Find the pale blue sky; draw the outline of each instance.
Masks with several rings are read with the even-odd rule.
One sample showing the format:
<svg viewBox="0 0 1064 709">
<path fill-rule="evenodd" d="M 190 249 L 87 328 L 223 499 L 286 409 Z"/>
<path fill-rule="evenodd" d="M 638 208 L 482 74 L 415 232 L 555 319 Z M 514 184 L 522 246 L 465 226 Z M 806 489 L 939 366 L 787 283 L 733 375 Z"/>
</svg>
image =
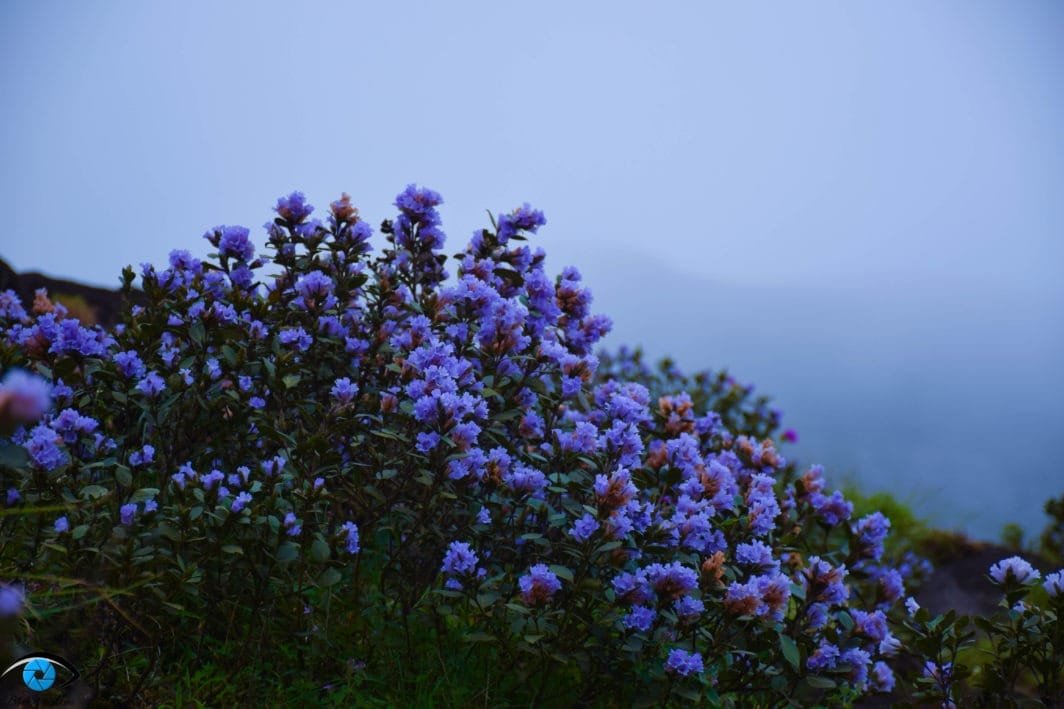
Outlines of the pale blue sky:
<svg viewBox="0 0 1064 709">
<path fill-rule="evenodd" d="M 802 456 L 857 475 L 868 487 L 896 489 L 941 521 L 992 536 L 1007 518 L 1038 527 L 1041 499 L 1064 491 L 1057 440 L 1061 429 L 1064 285 L 1064 8 L 1056 2 L 573 3 L 71 2 L 7 0 L 0 5 L 0 187 L 9 204 L 0 253 L 16 267 L 113 285 L 125 263 L 161 262 L 172 247 L 206 253 L 203 230 L 218 223 L 263 224 L 275 197 L 298 187 L 320 206 L 346 190 L 374 223 L 391 214 L 393 196 L 408 182 L 427 184 L 445 195 L 443 218 L 453 247 L 484 222 L 484 213 L 530 201 L 549 216 L 541 239 L 553 267 L 578 264 L 617 325 L 612 342 L 643 343 L 655 354 L 674 353 L 687 368 L 725 365 L 779 398 L 790 422 L 803 431 Z"/>
</svg>

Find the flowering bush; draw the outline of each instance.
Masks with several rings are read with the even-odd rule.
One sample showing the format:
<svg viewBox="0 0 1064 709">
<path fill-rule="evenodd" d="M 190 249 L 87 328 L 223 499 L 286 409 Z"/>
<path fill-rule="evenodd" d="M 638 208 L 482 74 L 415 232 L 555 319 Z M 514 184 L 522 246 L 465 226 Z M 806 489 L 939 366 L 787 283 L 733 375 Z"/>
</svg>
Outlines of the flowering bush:
<svg viewBox="0 0 1064 709">
<path fill-rule="evenodd" d="M 543 252 L 525 243 L 546 221 L 528 204 L 498 217 L 451 259 L 444 255 L 438 193 L 411 185 L 396 198 L 397 216 L 379 226 L 385 243 L 374 253 L 371 229 L 344 194 L 320 222 L 300 192 L 280 199 L 266 228 L 269 257 L 259 253 L 244 227 L 219 226 L 204 235 L 216 251 L 208 262 L 174 250 L 166 268 L 141 267 L 143 298 L 112 331 L 85 327 L 42 295 L 28 314 L 11 294 L 1 295 L 0 414 L 7 426 L 0 475 L 7 506 L 0 520 L 0 614 L 20 639 L 40 641 L 52 627 L 94 686 L 125 699 L 145 701 L 179 657 L 265 663 L 279 682 L 352 683 L 391 662 L 449 667 L 455 657 L 503 677 L 509 692 L 535 700 L 670 700 L 839 702 L 893 689 L 898 640 L 906 582 L 920 566 L 909 559 L 888 559 L 883 546 L 891 523 L 878 512 L 855 520 L 851 502 L 827 488 L 819 466 L 798 473 L 774 444 L 780 414 L 725 374 L 685 376 L 668 363 L 653 372 L 635 352 L 596 356 L 592 349 L 609 329 L 574 267 L 549 278 Z M 137 277 L 127 268 L 123 281 L 128 293 Z"/>
</svg>

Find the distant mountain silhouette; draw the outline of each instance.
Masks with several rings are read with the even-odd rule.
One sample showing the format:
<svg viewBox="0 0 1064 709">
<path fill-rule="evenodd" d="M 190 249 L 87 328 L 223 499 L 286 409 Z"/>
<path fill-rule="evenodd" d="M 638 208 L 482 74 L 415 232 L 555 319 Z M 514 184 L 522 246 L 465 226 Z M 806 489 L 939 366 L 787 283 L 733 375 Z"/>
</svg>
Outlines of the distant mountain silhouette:
<svg viewBox="0 0 1064 709">
<path fill-rule="evenodd" d="M 42 288 L 46 289 L 50 298 L 54 301 L 60 302 L 82 321 L 107 326 L 114 325 L 120 321 L 125 299 L 121 291 L 87 285 L 72 281 L 50 277 L 37 272 L 17 273 L 5 260 L 0 259 L 0 291 L 13 290 L 20 298 L 27 309 L 31 306 L 36 291 Z"/>
</svg>

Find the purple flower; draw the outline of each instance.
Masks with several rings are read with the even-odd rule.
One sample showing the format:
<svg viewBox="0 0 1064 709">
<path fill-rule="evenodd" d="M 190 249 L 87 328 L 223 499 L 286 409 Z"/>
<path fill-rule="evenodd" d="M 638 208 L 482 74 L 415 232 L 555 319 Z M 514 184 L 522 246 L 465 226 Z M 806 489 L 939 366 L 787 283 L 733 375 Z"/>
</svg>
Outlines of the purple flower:
<svg viewBox="0 0 1064 709">
<path fill-rule="evenodd" d="M 547 479 L 543 472 L 523 465 L 518 464 L 508 473 L 503 476 L 504 481 L 515 493 L 527 493 L 534 496 L 547 487 Z"/>
<path fill-rule="evenodd" d="M 812 601 L 833 604 L 839 604 L 845 602 L 849 596 L 849 589 L 844 582 L 848 572 L 844 565 L 833 567 L 827 562 L 822 560 L 817 556 L 811 556 L 808 560 L 808 566 L 802 570 L 801 580 L 806 589 L 807 597 Z"/>
<path fill-rule="evenodd" d="M 634 606 L 622 620 L 623 625 L 630 630 L 637 630 L 643 632 L 648 631 L 652 626 L 657 614 L 655 610 L 646 606 Z"/>
<path fill-rule="evenodd" d="M 146 369 L 144 364 L 137 352 L 133 350 L 130 350 L 116 353 L 112 358 L 122 375 L 128 379 L 137 379 L 144 375 Z"/>
<path fill-rule="evenodd" d="M 357 554 L 360 550 L 360 540 L 358 527 L 354 522 L 346 521 L 341 528 L 346 535 L 345 546 L 347 553 L 352 554 Z"/>
<path fill-rule="evenodd" d="M 1044 588 L 1050 598 L 1055 598 L 1064 593 L 1064 569 L 1054 573 L 1048 574 L 1043 585 Z"/>
<path fill-rule="evenodd" d="M 1033 568 L 1030 563 L 1018 556 L 1014 556 L 995 563 L 990 567 L 989 574 L 996 583 L 1006 585 L 1012 582 L 1024 585 L 1037 581 L 1040 577 L 1040 572 Z"/>
<path fill-rule="evenodd" d="M 17 616 L 20 613 L 24 604 L 25 594 L 22 587 L 10 584 L 0 583 L 0 618 Z"/>
<path fill-rule="evenodd" d="M 867 684 L 869 671 L 871 663 L 871 656 L 864 650 L 857 648 L 850 648 L 841 654 L 839 661 L 840 664 L 849 666 L 849 671 L 848 676 L 850 681 L 854 683 L 859 689 L 863 689 Z"/>
<path fill-rule="evenodd" d="M 153 499 L 147 499 L 143 504 L 143 512 L 148 513 L 155 512 L 158 508 L 158 503 Z"/>
<path fill-rule="evenodd" d="M 758 592 L 764 605 L 761 611 L 761 615 L 772 618 L 777 621 L 782 621 L 790 598 L 790 581 L 788 577 L 775 571 L 767 575 L 759 576 L 753 578 L 757 583 Z"/>
<path fill-rule="evenodd" d="M 895 677 L 893 672 L 887 664 L 881 661 L 877 661 L 873 666 L 871 675 L 873 691 L 887 693 L 893 691 L 895 684 Z"/>
<path fill-rule="evenodd" d="M 878 578 L 881 600 L 880 607 L 885 609 L 890 607 L 905 593 L 904 582 L 900 572 L 894 569 L 885 569 Z"/>
<path fill-rule="evenodd" d="M 852 609 L 850 612 L 855 622 L 855 632 L 864 636 L 877 643 L 883 641 L 888 635 L 887 619 L 883 612 L 878 610 L 872 612 L 868 612 L 858 609 Z"/>
<path fill-rule="evenodd" d="M 731 613 L 738 616 L 761 616 L 766 611 L 756 576 L 744 582 L 734 581 L 728 586 L 724 599 L 724 606 Z"/>
<path fill-rule="evenodd" d="M 11 487 L 7 489 L 6 498 L 6 506 L 10 507 L 17 503 L 21 498 L 19 491 L 15 487 Z"/>
<path fill-rule="evenodd" d="M 890 527 L 890 521 L 881 512 L 875 512 L 858 520 L 854 526 L 853 532 L 857 537 L 857 549 L 860 554 L 866 557 L 878 560 L 883 555 L 883 544 Z"/>
<path fill-rule="evenodd" d="M 8 289 L 0 293 L 0 319 L 5 319 L 15 321 L 21 321 L 27 319 L 27 314 L 21 303 L 21 299 L 15 291 Z"/>
<path fill-rule="evenodd" d="M 278 338 L 283 345 L 295 347 L 299 351 L 304 352 L 308 350 L 313 342 L 312 337 L 301 327 L 292 327 L 281 330 Z"/>
<path fill-rule="evenodd" d="M 416 222 L 427 222 L 432 223 L 436 222 L 435 213 L 435 207 L 442 204 L 443 200 L 439 193 L 427 188 L 419 188 L 414 184 L 409 184 L 404 191 L 397 196 L 394 204 L 406 215 Z"/>
<path fill-rule="evenodd" d="M 181 466 L 177 472 L 171 475 L 171 478 L 180 489 L 184 489 L 188 480 L 195 480 L 197 475 L 192 467 L 190 462 L 187 462 Z"/>
<path fill-rule="evenodd" d="M 243 491 L 236 496 L 233 501 L 231 507 L 231 512 L 237 513 L 244 509 L 253 499 L 251 494 L 247 491 Z"/>
<path fill-rule="evenodd" d="M 627 469 L 619 468 L 608 477 L 602 474 L 597 475 L 593 488 L 598 506 L 604 511 L 609 512 L 625 507 L 638 492 Z"/>
<path fill-rule="evenodd" d="M 254 248 L 249 239 L 249 230 L 241 226 L 222 226 L 215 230 L 216 245 L 220 255 L 230 257 L 247 262 L 254 257 Z M 214 244 L 214 239 L 208 238 Z"/>
<path fill-rule="evenodd" d="M 923 675 L 934 680 L 942 690 L 948 694 L 952 683 L 952 662 L 947 662 L 939 664 L 933 660 L 926 660 L 923 669 Z"/>
<path fill-rule="evenodd" d="M 506 244 L 510 239 L 521 231 L 535 232 L 547 222 L 541 211 L 532 209 L 529 204 L 525 203 L 511 213 L 500 215 L 498 222 L 498 232 L 497 237 L 500 244 Z"/>
<path fill-rule="evenodd" d="M 838 647 L 830 643 L 825 640 L 821 640 L 819 645 L 810 655 L 807 660 L 806 665 L 809 670 L 815 672 L 832 669 L 835 667 L 840 655 Z"/>
<path fill-rule="evenodd" d="M 136 467 L 153 463 L 155 450 L 153 446 L 145 444 L 140 451 L 134 451 L 130 456 L 129 462 L 131 466 Z"/>
<path fill-rule="evenodd" d="M 665 671 L 669 674 L 685 677 L 700 674 L 704 671 L 704 661 L 700 654 L 677 648 L 671 650 L 664 665 Z"/>
<path fill-rule="evenodd" d="M 736 559 L 739 564 L 763 570 L 779 570 L 779 561 L 774 559 L 772 548 L 759 540 L 755 540 L 749 543 L 742 543 L 736 546 Z"/>
<path fill-rule="evenodd" d="M 284 518 L 284 525 L 287 535 L 292 537 L 297 536 L 300 534 L 302 528 L 296 516 L 293 512 L 287 512 Z"/>
<path fill-rule="evenodd" d="M 487 507 L 482 507 L 479 511 L 476 517 L 477 524 L 488 525 L 491 523 L 491 517 L 490 512 Z"/>
<path fill-rule="evenodd" d="M 849 518 L 853 511 L 853 504 L 847 501 L 840 491 L 836 490 L 830 497 L 818 492 L 813 493 L 810 497 L 810 501 L 819 519 L 829 526 L 836 526 Z"/>
<path fill-rule="evenodd" d="M 600 448 L 600 442 L 598 436 L 598 430 L 593 424 L 586 422 L 578 422 L 572 432 L 557 431 L 556 433 L 559 444 L 562 451 L 585 455 L 594 453 Z"/>
<path fill-rule="evenodd" d="M 52 407 L 52 386 L 42 378 L 19 369 L 11 369 L 0 382 L 0 418 L 6 418 L 19 423 L 32 423 L 37 421 Z"/>
<path fill-rule="evenodd" d="M 544 564 L 536 564 L 529 569 L 529 573 L 520 577 L 518 584 L 522 598 L 529 606 L 534 606 L 549 602 L 561 587 L 561 583 L 556 575 Z"/>
<path fill-rule="evenodd" d="M 287 461 L 282 455 L 277 455 L 272 458 L 264 461 L 261 464 L 261 468 L 266 477 L 271 478 L 279 475 L 282 471 Z"/>
<path fill-rule="evenodd" d="M 303 193 L 298 191 L 294 191 L 288 196 L 279 198 L 274 209 L 280 217 L 291 225 L 301 224 L 315 209 L 310 205 L 306 203 L 306 199 Z"/>
<path fill-rule="evenodd" d="M 155 371 L 151 371 L 137 383 L 136 387 L 139 392 L 148 397 L 154 397 L 160 394 L 165 388 L 165 382 Z"/>
<path fill-rule="evenodd" d="M 670 600 L 675 600 L 695 589 L 698 584 L 698 575 L 695 570 L 684 566 L 679 562 L 672 562 L 666 565 L 658 564 L 651 564 L 643 570 L 650 585 L 659 598 Z"/>
<path fill-rule="evenodd" d="M 332 397 L 336 399 L 340 404 L 345 405 L 350 403 L 358 393 L 358 388 L 357 384 L 353 384 L 349 378 L 344 377 L 336 379 L 333 386 L 330 391 Z"/>
<path fill-rule="evenodd" d="M 906 599 L 905 604 L 906 609 L 910 617 L 915 616 L 920 607 L 920 606 L 915 599 L 916 598 L 910 597 Z"/>
<path fill-rule="evenodd" d="M 220 364 L 217 358 L 211 357 L 206 362 L 207 373 L 211 380 L 216 380 L 220 378 L 222 374 Z"/>
<path fill-rule="evenodd" d="M 775 527 L 775 520 L 781 510 L 774 489 L 775 480 L 769 475 L 758 473 L 750 476 L 750 484 L 746 494 L 746 501 L 749 511 L 749 522 L 752 533 L 757 536 L 762 536 L 769 533 Z"/>
<path fill-rule="evenodd" d="M 638 573 L 623 572 L 613 579 L 612 584 L 618 602 L 626 604 L 641 604 L 650 601 L 652 597 L 652 590 L 645 574 L 641 569 Z"/>
<path fill-rule="evenodd" d="M 444 558 L 441 567 L 441 572 L 450 575 L 466 575 L 474 571 L 479 558 L 467 542 L 452 541 Z"/>
<path fill-rule="evenodd" d="M 687 595 L 674 602 L 673 608 L 679 618 L 686 622 L 690 622 L 698 618 L 705 610 L 704 603 L 700 600 Z"/>
<path fill-rule="evenodd" d="M 333 293 L 335 285 L 333 280 L 322 272 L 315 270 L 306 274 L 296 283 L 295 290 L 298 296 L 294 304 L 303 309 L 329 309 L 336 305 L 337 300 Z"/>
<path fill-rule="evenodd" d="M 575 540 L 582 543 L 588 540 L 600 526 L 597 520 L 589 513 L 585 513 L 585 515 L 575 522 L 569 533 Z"/>
<path fill-rule="evenodd" d="M 68 444 L 75 444 L 80 436 L 93 433 L 98 428 L 98 422 L 93 418 L 81 415 L 77 410 L 68 408 L 63 411 L 48 424 L 53 430 L 62 435 L 63 440 Z"/>
<path fill-rule="evenodd" d="M 134 503 L 128 503 L 120 507 L 120 520 L 123 525 L 127 526 L 131 525 L 137 510 L 137 505 Z"/>
<path fill-rule="evenodd" d="M 212 490 L 214 486 L 221 482 L 225 479 L 225 474 L 216 469 L 201 477 L 200 482 L 203 489 L 207 491 Z M 219 497 L 224 497 L 221 493 Z"/>
<path fill-rule="evenodd" d="M 60 534 L 67 532 L 69 529 L 69 522 L 67 516 L 61 516 L 55 520 L 54 527 L 55 531 Z"/>
<path fill-rule="evenodd" d="M 815 630 L 822 628 L 828 623 L 828 605 L 824 603 L 812 603 L 806 612 L 806 617 L 809 628 Z"/>
<path fill-rule="evenodd" d="M 427 454 L 436 448 L 440 441 L 440 435 L 433 431 L 424 432 L 418 433 L 416 439 L 416 449 L 423 454 Z"/>
<path fill-rule="evenodd" d="M 59 447 L 60 437 L 53 429 L 46 425 L 40 424 L 31 430 L 28 438 L 22 445 L 29 455 L 30 461 L 39 469 L 46 471 L 52 471 L 68 462 L 68 456 L 65 450 Z"/>
</svg>

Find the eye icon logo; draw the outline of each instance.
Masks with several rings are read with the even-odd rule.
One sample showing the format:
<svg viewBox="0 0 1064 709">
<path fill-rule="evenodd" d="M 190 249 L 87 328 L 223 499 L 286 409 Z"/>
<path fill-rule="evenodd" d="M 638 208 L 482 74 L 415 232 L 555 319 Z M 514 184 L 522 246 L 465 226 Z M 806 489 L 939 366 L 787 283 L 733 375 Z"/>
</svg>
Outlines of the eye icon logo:
<svg viewBox="0 0 1064 709">
<path fill-rule="evenodd" d="M 45 691 L 53 686 L 56 676 L 55 666 L 45 658 L 34 658 L 24 666 L 22 673 L 24 683 L 31 689 L 35 691 Z"/>
<path fill-rule="evenodd" d="M 61 688 L 68 685 L 78 678 L 79 674 L 68 662 L 58 656 L 42 653 L 35 653 L 21 658 L 10 666 L 0 675 L 0 679 L 15 673 L 20 673 L 23 685 L 34 692 L 44 692 L 56 686 L 57 676 L 57 667 L 69 673 L 71 677 L 57 686 Z"/>
</svg>

